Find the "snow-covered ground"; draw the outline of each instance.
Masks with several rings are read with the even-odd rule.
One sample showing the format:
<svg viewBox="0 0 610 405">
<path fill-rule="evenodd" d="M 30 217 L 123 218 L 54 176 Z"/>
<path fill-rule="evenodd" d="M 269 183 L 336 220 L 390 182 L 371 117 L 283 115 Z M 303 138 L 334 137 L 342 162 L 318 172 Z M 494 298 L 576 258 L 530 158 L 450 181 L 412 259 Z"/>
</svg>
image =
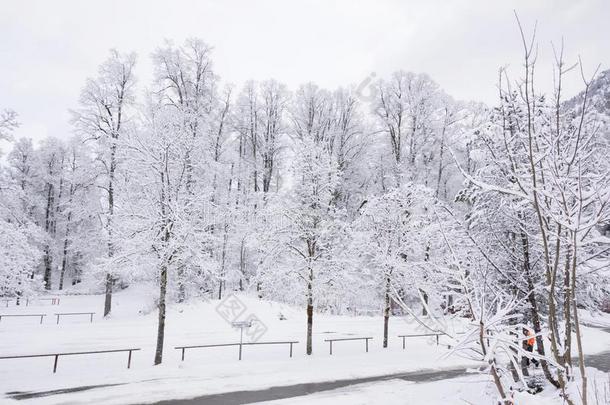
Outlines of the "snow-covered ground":
<svg viewBox="0 0 610 405">
<path fill-rule="evenodd" d="M 389 349 L 381 349 L 382 317 L 355 317 L 318 314 L 314 317 L 314 356 L 305 356 L 305 313 L 304 309 L 259 300 L 246 296 L 238 296 L 245 307 L 242 318 L 254 313 L 268 328 L 259 341 L 299 340 L 290 359 L 287 346 L 245 346 L 242 361 L 237 360 L 237 347 L 198 349 L 187 350 L 185 362 L 180 362 L 180 351 L 173 346 L 238 342 L 240 334 L 217 312 L 218 300 L 171 306 L 168 312 L 164 358 L 163 365 L 153 366 L 157 318 L 152 295 L 142 288 L 126 290 L 115 294 L 113 314 L 110 319 L 101 319 L 103 295 L 82 295 L 62 296 L 60 306 L 52 306 L 47 302 L 21 307 L 0 308 L 0 314 L 46 313 L 47 317 L 41 326 L 35 318 L 3 318 L 0 324 L 0 356 L 131 348 L 142 348 L 133 354 L 131 370 L 126 369 L 127 353 L 59 357 L 57 374 L 52 374 L 53 358 L 0 360 L 0 389 L 2 393 L 33 391 L 46 391 L 83 386 L 119 384 L 76 392 L 15 401 L 6 396 L 2 403 L 78 404 L 83 403 L 108 404 L 149 403 L 165 399 L 189 398 L 203 395 L 235 391 L 263 389 L 267 387 L 373 376 L 425 369 L 445 369 L 476 366 L 474 362 L 455 356 L 448 356 L 447 346 L 437 346 L 434 338 L 413 338 L 408 341 L 405 351 L 397 334 L 421 333 L 416 324 L 400 318 L 391 318 Z M 409 396 L 426 398 L 430 404 L 447 403 L 447 395 L 462 395 L 465 401 L 476 404 L 491 388 L 486 376 L 473 375 L 449 381 L 420 384 L 394 380 L 360 385 L 347 389 L 335 390 L 306 397 L 300 402 L 293 400 L 281 403 L 318 403 L 337 402 L 333 397 L 350 398 L 347 403 L 374 403 L 365 398 L 387 398 L 383 403 L 409 403 Z M 593 353 L 610 349 L 608 335 L 597 329 L 585 328 L 586 351 Z M 365 354 L 363 341 L 339 342 L 334 345 L 332 357 L 324 340 L 330 337 L 352 337 L 372 335 L 369 352 Z M 87 317 L 66 317 L 56 326 L 54 312 L 87 312 L 97 312 L 92 324 Z M 286 319 L 280 321 L 280 312 Z"/>
</svg>

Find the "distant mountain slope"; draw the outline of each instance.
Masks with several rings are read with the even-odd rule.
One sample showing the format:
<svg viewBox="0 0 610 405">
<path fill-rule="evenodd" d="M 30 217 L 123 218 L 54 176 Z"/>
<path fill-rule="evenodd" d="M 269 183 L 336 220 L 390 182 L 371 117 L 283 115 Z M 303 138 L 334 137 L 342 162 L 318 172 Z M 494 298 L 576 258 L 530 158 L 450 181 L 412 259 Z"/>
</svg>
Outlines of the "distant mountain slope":
<svg viewBox="0 0 610 405">
<path fill-rule="evenodd" d="M 598 75 L 591 83 L 589 90 L 589 97 L 592 102 L 594 107 L 599 111 L 610 115 L 610 69 L 608 69 L 598 74 Z M 584 91 L 574 97 L 566 101 L 566 107 L 580 109 L 580 105 L 582 104 L 582 98 L 584 95 Z"/>
</svg>

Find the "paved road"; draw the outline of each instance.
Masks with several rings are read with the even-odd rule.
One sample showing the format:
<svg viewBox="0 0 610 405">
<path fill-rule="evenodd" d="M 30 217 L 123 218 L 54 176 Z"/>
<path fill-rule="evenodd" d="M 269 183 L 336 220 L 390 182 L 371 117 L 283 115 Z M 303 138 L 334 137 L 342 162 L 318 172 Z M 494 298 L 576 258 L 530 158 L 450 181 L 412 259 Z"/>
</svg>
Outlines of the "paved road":
<svg viewBox="0 0 610 405">
<path fill-rule="evenodd" d="M 467 369 L 461 368 L 436 371 L 418 371 L 372 377 L 343 380 L 317 383 L 309 383 L 286 386 L 274 387 L 268 389 L 253 391 L 240 391 L 203 396 L 195 398 L 182 400 L 168 400 L 155 403 L 154 405 L 233 405 L 250 404 L 258 402 L 291 398 L 341 388 L 348 386 L 364 383 L 384 381 L 388 380 L 399 379 L 416 382 L 424 382 L 442 380 L 454 378 L 464 375 Z"/>
</svg>

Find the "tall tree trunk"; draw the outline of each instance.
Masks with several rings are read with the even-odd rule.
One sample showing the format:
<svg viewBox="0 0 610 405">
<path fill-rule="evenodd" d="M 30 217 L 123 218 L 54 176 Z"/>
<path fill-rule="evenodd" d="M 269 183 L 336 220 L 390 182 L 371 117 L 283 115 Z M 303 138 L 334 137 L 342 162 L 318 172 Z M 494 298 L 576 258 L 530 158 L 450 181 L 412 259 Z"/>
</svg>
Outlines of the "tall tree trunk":
<svg viewBox="0 0 610 405">
<path fill-rule="evenodd" d="M 184 266 L 180 266 L 177 272 L 178 286 L 178 295 L 177 300 L 180 304 L 181 303 L 185 302 L 186 298 L 186 285 L 184 281 L 185 279 L 185 268 Z"/>
<path fill-rule="evenodd" d="M 576 292 L 576 277 L 578 241 L 576 232 L 572 232 L 572 245 L 573 250 L 572 255 L 571 278 L 571 286 L 570 291 L 571 301 L 571 306 L 573 311 L 574 327 L 576 338 L 579 362 L 579 369 L 580 371 L 582 384 L 581 389 L 581 397 L 583 405 L 587 405 L 588 401 L 587 397 L 588 379 L 586 374 L 584 354 L 582 344 L 582 338 L 579 319 Z"/>
<path fill-rule="evenodd" d="M 388 331 L 390 312 L 390 307 L 391 303 L 390 296 L 390 279 L 389 275 L 386 279 L 385 297 L 384 316 L 384 327 L 383 348 L 387 348 L 388 344 Z"/>
<path fill-rule="evenodd" d="M 45 214 L 45 229 L 48 238 L 50 236 L 52 228 L 53 216 L 54 194 L 54 188 L 51 183 L 47 183 L 47 200 Z M 50 291 L 51 287 L 52 265 L 51 247 L 48 241 L 45 246 L 44 253 L 44 273 L 43 280 L 45 284 L 45 289 Z"/>
<path fill-rule="evenodd" d="M 223 247 L 222 245 L 221 261 L 220 278 L 218 299 L 221 300 L 222 298 L 223 289 L 225 284 L 226 270 L 226 254 L 228 239 L 228 223 L 224 223 Z"/>
<path fill-rule="evenodd" d="M 570 264 L 571 260 L 571 252 L 568 245 L 568 252 L 566 256 L 566 261 L 564 269 L 564 292 L 563 290 L 564 298 L 564 323 L 565 327 L 564 338 L 564 343 L 563 364 L 568 366 L 567 375 L 567 379 L 570 379 L 572 363 L 571 355 L 572 329 L 571 302 L 572 301 L 570 292 L 571 286 Z"/>
<path fill-rule="evenodd" d="M 310 267 L 309 272 L 309 280 L 307 286 L 307 331 L 306 354 L 311 356 L 312 352 L 312 342 L 313 320 L 313 271 Z"/>
<path fill-rule="evenodd" d="M 61 290 L 63 289 L 64 280 L 67 263 L 68 239 L 68 226 L 66 229 L 66 236 L 64 239 L 62 257 L 62 262 L 60 274 L 59 284 L 58 289 Z M 69 219 L 70 215 L 68 215 Z"/>
<path fill-rule="evenodd" d="M 443 174 L 443 168 L 444 170 L 443 164 L 445 144 L 445 135 L 447 124 L 446 120 L 443 126 L 440 142 L 439 153 L 439 162 L 437 174 L 437 182 L 435 196 L 437 199 L 440 195 L 440 191 Z"/>
<path fill-rule="evenodd" d="M 160 207 L 163 227 L 162 232 L 162 242 L 163 250 L 161 254 L 162 263 L 160 268 L 159 291 L 158 314 L 158 322 L 157 339 L 154 363 L 156 366 L 162 362 L 166 313 L 166 299 L 168 275 L 168 266 L 171 260 L 171 256 L 168 256 L 167 248 L 170 240 L 170 222 L 168 216 L 167 197 L 168 191 L 166 191 L 166 181 L 170 181 L 163 171 L 161 174 L 161 185 Z"/>
<path fill-rule="evenodd" d="M 422 294 L 423 301 L 422 306 L 422 316 L 426 316 L 428 315 L 428 311 L 427 309 L 429 298 L 427 293 L 422 290 L 420 290 Z"/>
<path fill-rule="evenodd" d="M 245 271 L 246 269 L 246 265 L 245 261 L 246 261 L 245 239 L 246 238 L 242 238 L 240 246 L 240 260 L 239 264 L 240 274 L 239 287 L 240 291 L 244 291 L 244 283 L 246 275 Z"/>
<path fill-rule="evenodd" d="M 505 391 L 496 366 L 496 361 L 494 357 L 489 360 L 490 368 L 490 372 L 492 376 L 497 389 L 502 399 L 501 402 L 504 405 L 513 405 L 513 403 L 506 395 L 506 391 Z M 488 351 L 485 342 L 485 328 L 484 324 L 481 319 L 479 322 L 479 342 L 483 355 L 486 356 Z"/>
<path fill-rule="evenodd" d="M 43 279 L 45 286 L 46 291 L 51 289 L 51 281 L 52 265 L 52 261 L 50 249 L 50 245 L 48 243 L 45 245 L 44 254 L 44 275 Z"/>
<path fill-rule="evenodd" d="M 154 362 L 155 365 L 161 364 L 162 360 L 163 353 L 164 337 L 165 321 L 166 317 L 166 303 L 167 281 L 167 265 L 168 264 L 164 263 L 161 268 L 160 281 L 160 287 L 158 309 L 159 310 L 158 317 L 158 323 L 157 338 Z"/>
<path fill-rule="evenodd" d="M 531 309 L 531 315 L 533 327 L 536 335 L 536 346 L 538 354 L 543 357 L 539 360 L 546 379 L 554 386 L 559 389 L 560 385 L 559 382 L 552 374 L 548 364 L 544 358 L 545 354 L 544 341 L 541 335 L 542 328 L 535 289 L 531 273 L 530 262 L 529 245 L 527 236 L 525 232 L 521 231 L 520 233 L 524 259 L 523 262 L 524 270 L 528 286 L 528 299 Z"/>
<path fill-rule="evenodd" d="M 108 258 L 111 260 L 114 255 L 113 226 L 114 204 L 114 180 L 116 165 L 116 144 L 112 143 L 110 150 L 110 164 L 108 190 L 108 219 L 107 223 L 108 241 Z M 110 314 L 112 307 L 112 295 L 115 279 L 110 271 L 106 273 L 105 287 L 104 318 Z"/>
<path fill-rule="evenodd" d="M 104 318 L 110 314 L 112 305 L 112 293 L 113 289 L 114 281 L 112 274 L 108 272 L 107 274 L 106 272 L 105 289 L 104 314 Z"/>
<path fill-rule="evenodd" d="M 63 247 L 62 258 L 62 262 L 60 274 L 59 285 L 59 290 L 63 289 L 65 273 L 66 272 L 68 251 L 68 246 L 70 231 L 71 222 L 72 214 L 72 207 L 74 191 L 74 186 L 75 185 L 71 184 L 69 194 L 69 210 L 67 215 Z"/>
</svg>

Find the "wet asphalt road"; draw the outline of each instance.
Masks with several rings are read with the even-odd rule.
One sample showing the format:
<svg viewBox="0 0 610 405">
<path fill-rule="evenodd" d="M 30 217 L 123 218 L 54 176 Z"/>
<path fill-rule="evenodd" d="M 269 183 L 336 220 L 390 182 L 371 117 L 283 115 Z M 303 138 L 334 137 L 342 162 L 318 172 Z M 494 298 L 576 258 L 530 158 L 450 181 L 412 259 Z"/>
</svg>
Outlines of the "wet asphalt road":
<svg viewBox="0 0 610 405">
<path fill-rule="evenodd" d="M 154 405 L 229 405 L 250 404 L 258 402 L 292 398 L 345 387 L 358 384 L 391 380 L 396 379 L 401 379 L 414 382 L 424 382 L 441 380 L 455 378 L 463 375 L 467 372 L 465 368 L 436 371 L 420 371 L 372 377 L 343 380 L 317 383 L 309 383 L 286 386 L 274 387 L 262 390 L 250 391 L 241 391 L 202 396 L 196 398 L 180 400 L 168 400 L 155 403 Z"/>
</svg>

